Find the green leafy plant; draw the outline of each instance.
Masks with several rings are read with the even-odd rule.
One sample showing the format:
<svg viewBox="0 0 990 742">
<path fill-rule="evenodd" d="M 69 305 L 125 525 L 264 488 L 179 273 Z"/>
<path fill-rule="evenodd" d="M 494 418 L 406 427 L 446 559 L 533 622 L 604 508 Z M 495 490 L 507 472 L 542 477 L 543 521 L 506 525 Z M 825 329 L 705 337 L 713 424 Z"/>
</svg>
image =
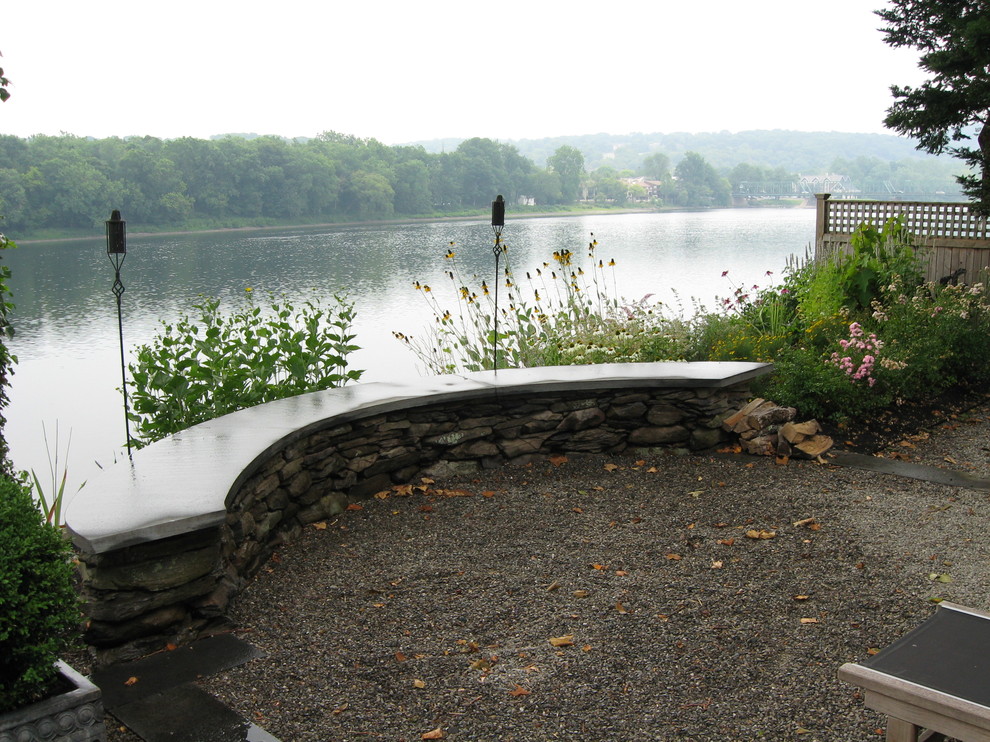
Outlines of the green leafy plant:
<svg viewBox="0 0 990 742">
<path fill-rule="evenodd" d="M 29 487 L 6 476 L 0 476 L 0 543 L 3 549 L 0 561 L 0 712 L 14 709 L 44 697 L 50 690 L 56 675 L 55 660 L 76 641 L 80 627 L 81 615 L 72 582 L 71 547 L 55 526 L 44 521 L 32 497 Z"/>
<path fill-rule="evenodd" d="M 842 256 L 838 263 L 840 286 L 846 306 L 853 310 L 869 308 L 872 301 L 880 296 L 880 288 L 898 274 L 907 286 L 919 286 L 924 280 L 923 264 L 914 243 L 914 238 L 906 228 L 903 217 L 888 220 L 879 230 L 871 224 L 863 223 L 850 237 L 851 253 Z"/>
<path fill-rule="evenodd" d="M 13 337 L 14 330 L 7 317 L 14 306 L 10 299 L 8 284 L 11 274 L 9 266 L 0 264 L 0 472 L 9 475 L 13 475 L 13 468 L 9 459 L 9 448 L 5 438 L 2 434 L 6 420 L 4 414 L 5 409 L 8 404 L 8 391 L 9 378 L 13 373 L 13 367 L 17 360 L 16 356 L 9 352 L 5 340 Z M 0 251 L 17 247 L 13 241 L 0 234 Z"/>
<path fill-rule="evenodd" d="M 69 449 L 71 445 L 71 430 L 65 450 L 65 460 L 59 477 L 59 429 L 56 421 L 54 448 L 54 455 L 48 439 L 47 432 L 43 422 L 42 427 L 45 446 L 49 464 L 50 485 L 48 489 L 43 486 L 37 473 L 33 468 L 30 472 L 30 479 L 35 497 L 37 498 L 47 522 L 57 526 L 63 525 L 61 516 L 68 471 L 67 462 Z M 82 489 L 86 482 L 82 482 L 77 489 Z"/>
<path fill-rule="evenodd" d="M 990 357 L 990 304 L 984 283 L 968 285 L 944 285 L 929 282 L 913 292 L 896 276 L 888 285 L 882 287 L 880 298 L 873 302 L 870 321 L 887 340 L 886 354 L 901 369 L 895 390 L 897 396 L 903 398 L 917 398 L 937 393 L 957 384 L 980 384 L 990 379 L 990 371 L 986 359 Z"/>
<path fill-rule="evenodd" d="M 359 348 L 352 341 L 353 304 L 338 295 L 329 307 L 315 299 L 296 304 L 271 296 L 264 309 L 252 301 L 253 290 L 247 289 L 246 307 L 230 313 L 221 312 L 218 299 L 206 298 L 194 306 L 197 316 L 184 315 L 174 323 L 165 323 L 153 341 L 136 349 L 136 361 L 128 366 L 133 380 L 132 404 L 141 444 L 153 441 L 196 424 L 247 407 L 308 392 L 338 387 L 361 377 L 362 370 L 348 369 L 348 355 Z"/>
</svg>

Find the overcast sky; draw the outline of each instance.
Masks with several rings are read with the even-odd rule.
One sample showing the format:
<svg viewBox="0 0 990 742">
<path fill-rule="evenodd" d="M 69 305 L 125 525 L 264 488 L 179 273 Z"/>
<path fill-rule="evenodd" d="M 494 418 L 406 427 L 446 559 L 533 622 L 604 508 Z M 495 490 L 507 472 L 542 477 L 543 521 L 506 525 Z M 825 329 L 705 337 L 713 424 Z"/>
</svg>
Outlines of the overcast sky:
<svg viewBox="0 0 990 742">
<path fill-rule="evenodd" d="M 885 46 L 874 11 L 886 0 L 831 0 L 827 3 L 778 0 L 627 0 L 623 2 L 420 0 L 414 3 L 373 0 L 206 0 L 159 3 L 107 0 L 16 0 L 5 5 L 0 26 L 0 64 L 13 84 L 11 99 L 0 107 L 0 133 L 22 136 L 65 133 L 96 137 L 146 135 L 167 138 L 248 132 L 311 137 L 327 129 L 393 144 L 425 139 L 484 137 L 503 140 L 603 132 L 611 133 L 787 129 L 810 131 L 881 132 L 891 84 L 918 84 L 917 53 Z"/>
</svg>

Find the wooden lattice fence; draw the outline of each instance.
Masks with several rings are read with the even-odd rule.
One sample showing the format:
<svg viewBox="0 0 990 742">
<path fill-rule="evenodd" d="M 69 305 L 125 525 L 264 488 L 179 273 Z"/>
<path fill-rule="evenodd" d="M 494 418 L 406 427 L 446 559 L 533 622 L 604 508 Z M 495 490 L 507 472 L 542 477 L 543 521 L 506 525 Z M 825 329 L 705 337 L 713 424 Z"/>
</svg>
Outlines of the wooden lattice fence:
<svg viewBox="0 0 990 742">
<path fill-rule="evenodd" d="M 968 204 L 956 203 L 847 200 L 830 200 L 829 194 L 817 194 L 817 208 L 815 253 L 816 259 L 832 254 L 836 250 L 848 251 L 850 235 L 863 223 L 869 223 L 880 229 L 889 219 L 903 216 L 907 229 L 918 237 L 921 245 L 929 254 L 927 280 L 937 281 L 963 270 L 959 281 L 968 283 L 987 280 L 990 270 L 990 230 L 987 219 L 973 214 Z"/>
</svg>

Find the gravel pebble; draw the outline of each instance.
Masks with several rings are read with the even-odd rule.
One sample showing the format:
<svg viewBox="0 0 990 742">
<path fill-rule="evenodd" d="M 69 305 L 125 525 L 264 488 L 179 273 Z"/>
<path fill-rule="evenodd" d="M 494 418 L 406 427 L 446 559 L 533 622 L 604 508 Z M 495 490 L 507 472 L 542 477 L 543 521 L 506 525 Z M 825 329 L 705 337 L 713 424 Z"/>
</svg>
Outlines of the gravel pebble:
<svg viewBox="0 0 990 742">
<path fill-rule="evenodd" d="M 202 686 L 282 740 L 559 740 L 872 740 L 882 733 L 885 718 L 866 708 L 857 689 L 835 679 L 841 663 L 861 660 L 923 621 L 941 598 L 982 609 L 990 609 L 989 493 L 804 461 L 780 467 L 771 460 L 742 456 L 681 456 L 671 453 L 641 459 L 571 455 L 566 461 L 492 470 L 479 480 L 437 481 L 410 495 L 370 500 L 283 548 L 235 602 L 230 615 L 241 634 L 268 656 L 204 681 Z M 990 408 L 983 407 L 958 423 L 913 441 L 912 459 L 932 465 L 954 466 L 989 478 Z"/>
</svg>

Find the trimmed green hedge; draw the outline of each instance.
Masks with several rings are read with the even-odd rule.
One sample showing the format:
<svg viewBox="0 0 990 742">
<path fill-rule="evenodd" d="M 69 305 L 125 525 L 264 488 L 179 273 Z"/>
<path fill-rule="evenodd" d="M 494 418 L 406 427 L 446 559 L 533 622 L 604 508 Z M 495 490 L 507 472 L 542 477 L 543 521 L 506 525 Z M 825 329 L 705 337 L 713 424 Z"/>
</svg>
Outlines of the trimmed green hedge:
<svg viewBox="0 0 990 742">
<path fill-rule="evenodd" d="M 12 710 L 44 697 L 50 691 L 56 676 L 55 662 L 79 632 L 81 617 L 78 600 L 73 585 L 73 570 L 70 545 L 57 528 L 45 522 L 27 487 L 5 476 L 0 476 L 0 712 Z"/>
</svg>

